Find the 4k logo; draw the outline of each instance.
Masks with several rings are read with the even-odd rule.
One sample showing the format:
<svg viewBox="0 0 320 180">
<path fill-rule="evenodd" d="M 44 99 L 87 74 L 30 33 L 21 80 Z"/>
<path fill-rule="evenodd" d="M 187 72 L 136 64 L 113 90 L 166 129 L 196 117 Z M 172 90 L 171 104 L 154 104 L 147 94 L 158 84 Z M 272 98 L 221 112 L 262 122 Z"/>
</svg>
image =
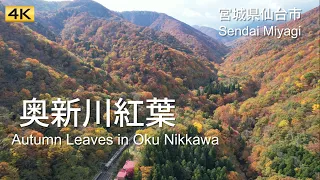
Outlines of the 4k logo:
<svg viewBox="0 0 320 180">
<path fill-rule="evenodd" d="M 5 9 L 5 21 L 8 22 L 34 22 L 35 11 L 34 10 L 34 6 L 6 6 Z"/>
</svg>

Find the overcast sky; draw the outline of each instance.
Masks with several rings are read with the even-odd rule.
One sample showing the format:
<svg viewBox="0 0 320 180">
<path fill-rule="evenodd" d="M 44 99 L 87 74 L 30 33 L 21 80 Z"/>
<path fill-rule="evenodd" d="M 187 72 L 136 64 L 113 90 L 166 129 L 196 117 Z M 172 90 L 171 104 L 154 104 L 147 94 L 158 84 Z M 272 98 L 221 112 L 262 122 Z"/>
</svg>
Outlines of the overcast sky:
<svg viewBox="0 0 320 180">
<path fill-rule="evenodd" d="M 281 7 L 285 9 L 286 11 L 295 7 L 301 9 L 305 12 L 315 7 L 319 6 L 319 0 L 95 0 L 106 7 L 111 10 L 118 11 L 122 11 L 143 10 L 160 12 L 165 13 L 173 17 L 190 25 L 202 25 L 217 28 L 221 25 L 219 9 L 222 8 L 260 8 L 258 9 L 268 8 L 277 9 Z M 236 20 L 231 22 L 236 23 Z"/>
</svg>

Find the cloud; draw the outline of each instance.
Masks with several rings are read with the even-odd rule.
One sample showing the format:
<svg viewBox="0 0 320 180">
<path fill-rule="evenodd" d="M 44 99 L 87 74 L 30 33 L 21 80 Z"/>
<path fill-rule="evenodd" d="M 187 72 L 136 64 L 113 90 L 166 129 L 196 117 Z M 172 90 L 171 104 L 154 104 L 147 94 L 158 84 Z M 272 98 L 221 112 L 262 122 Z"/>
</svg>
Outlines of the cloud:
<svg viewBox="0 0 320 180">
<path fill-rule="evenodd" d="M 203 15 L 202 14 L 198 12 L 188 8 L 184 8 L 183 15 L 183 16 L 188 17 L 193 17 L 191 18 L 198 17 L 203 17 Z"/>
<path fill-rule="evenodd" d="M 238 0 L 160 0 L 113 0 L 115 1 L 107 0 L 95 0 L 103 5 L 109 9 L 117 11 L 145 10 L 149 11 L 153 11 L 165 13 L 173 17 L 190 25 L 208 25 L 212 27 L 217 28 L 222 25 L 225 25 L 225 23 L 220 21 L 220 16 L 219 9 L 224 8 L 232 8 L 230 9 L 239 8 L 257 8 L 261 9 L 266 8 L 270 8 L 275 10 L 281 8 L 287 10 L 295 7 L 301 9 L 305 12 L 315 7 L 319 6 L 318 0 L 274 0 L 242 0 L 244 1 Z M 239 25 L 239 22 L 233 21 L 228 24 Z M 242 22 L 247 24 L 250 22 Z"/>
</svg>

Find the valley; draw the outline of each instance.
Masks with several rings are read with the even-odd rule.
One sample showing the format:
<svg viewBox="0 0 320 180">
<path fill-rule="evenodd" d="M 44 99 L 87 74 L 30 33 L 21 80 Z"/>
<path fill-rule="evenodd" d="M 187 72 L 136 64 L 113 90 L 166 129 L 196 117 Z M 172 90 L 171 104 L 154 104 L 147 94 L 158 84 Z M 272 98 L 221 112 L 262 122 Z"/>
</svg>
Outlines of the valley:
<svg viewBox="0 0 320 180">
<path fill-rule="evenodd" d="M 101 170 L 101 165 L 114 157 L 114 152 L 118 153 L 116 163 L 111 164 L 113 173 L 121 169 L 127 160 L 135 161 L 133 179 L 164 179 L 219 180 L 248 179 L 269 180 L 292 179 L 319 179 L 320 171 L 319 141 L 320 107 L 319 89 L 320 83 L 319 42 L 319 6 L 303 14 L 300 19 L 273 26 L 279 33 L 273 34 L 271 29 L 266 31 L 268 36 L 242 37 L 227 37 L 223 39 L 215 29 L 201 26 L 191 26 L 166 14 L 148 11 L 132 11 L 116 12 L 94 1 L 88 0 L 60 1 L 51 2 L 40 0 L 29 1 L 36 9 L 36 23 L 8 23 L 4 21 L 4 5 L 26 4 L 21 0 L 1 0 L 0 5 L 0 156 L 0 179 L 93 179 Z M 19 125 L 26 122 L 21 119 L 23 100 L 29 100 L 33 98 L 44 100 L 48 103 L 46 107 L 48 119 L 43 121 L 49 124 L 55 119 L 52 115 L 52 102 L 60 98 L 64 100 L 81 99 L 71 107 L 83 109 L 78 113 L 79 125 L 86 119 L 86 99 L 103 104 L 109 99 L 111 103 L 109 116 L 106 106 L 98 110 L 91 108 L 90 120 L 100 115 L 101 121 L 109 117 L 112 125 L 107 128 L 104 123 L 96 124 L 90 121 L 86 127 L 69 125 L 60 127 L 53 126 L 43 127 L 33 124 L 25 128 Z M 155 98 L 162 99 L 167 98 L 175 100 L 174 109 L 165 113 L 173 113 L 175 118 L 173 127 L 167 125 L 136 128 L 117 125 L 116 120 L 122 112 L 117 111 L 117 102 L 121 98 L 127 101 L 142 101 L 146 106 L 138 107 L 139 122 L 146 123 L 151 113 L 146 101 Z M 57 143 L 46 143 L 39 145 L 19 142 L 21 138 L 47 138 L 46 142 L 54 142 L 50 137 L 57 137 Z M 127 151 L 119 142 L 123 136 L 134 137 L 134 151 Z M 134 106 L 130 102 L 127 106 L 130 122 L 133 118 Z M 102 176 L 112 177 L 108 173 Z"/>
</svg>

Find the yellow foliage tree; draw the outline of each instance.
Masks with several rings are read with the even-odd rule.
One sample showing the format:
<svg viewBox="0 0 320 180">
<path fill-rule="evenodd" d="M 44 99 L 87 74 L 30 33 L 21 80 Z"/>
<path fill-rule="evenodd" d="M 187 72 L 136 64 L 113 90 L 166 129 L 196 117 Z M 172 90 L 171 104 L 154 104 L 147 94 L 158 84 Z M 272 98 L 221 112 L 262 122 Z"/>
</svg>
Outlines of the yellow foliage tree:
<svg viewBox="0 0 320 180">
<path fill-rule="evenodd" d="M 315 112 L 319 112 L 320 108 L 320 104 L 314 104 L 312 107 L 312 112 L 317 113 Z"/>
<path fill-rule="evenodd" d="M 197 129 L 198 133 L 202 133 L 203 127 L 201 123 L 197 122 L 195 122 L 194 124 L 193 122 L 193 127 L 194 125 Z"/>
<path fill-rule="evenodd" d="M 278 127 L 282 128 L 283 127 L 287 127 L 289 125 L 289 121 L 287 120 L 283 120 L 279 122 L 281 123 L 278 124 Z"/>
<path fill-rule="evenodd" d="M 153 166 L 141 166 L 140 169 L 142 177 L 142 180 L 146 180 L 149 179 L 151 173 L 152 167 Z"/>
<path fill-rule="evenodd" d="M 303 88 L 303 83 L 302 83 L 298 81 L 295 82 L 296 87 L 300 89 Z"/>
<path fill-rule="evenodd" d="M 175 81 L 178 82 L 179 85 L 183 85 L 183 80 L 182 79 L 177 77 L 176 79 L 175 77 Z"/>
<path fill-rule="evenodd" d="M 100 135 L 106 135 L 107 134 L 107 130 L 102 127 L 99 127 L 95 129 L 95 134 Z"/>
<path fill-rule="evenodd" d="M 221 137 L 221 134 L 219 130 L 217 129 L 212 129 L 208 130 L 205 134 L 206 137 Z"/>
</svg>

